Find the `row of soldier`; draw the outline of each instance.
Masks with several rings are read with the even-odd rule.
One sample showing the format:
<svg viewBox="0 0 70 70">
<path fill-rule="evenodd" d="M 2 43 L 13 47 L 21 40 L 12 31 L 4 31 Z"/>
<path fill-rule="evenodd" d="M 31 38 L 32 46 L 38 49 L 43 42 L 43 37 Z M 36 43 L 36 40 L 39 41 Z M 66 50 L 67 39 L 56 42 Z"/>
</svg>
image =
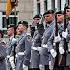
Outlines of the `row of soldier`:
<svg viewBox="0 0 70 70">
<path fill-rule="evenodd" d="M 3 40 L 1 40 L 2 46 L 6 46 L 6 51 L 5 53 L 5 48 L 2 49 L 0 54 L 0 58 L 1 64 L 0 69 L 2 70 L 70 70 L 70 58 L 69 60 L 70 56 L 70 21 L 69 23 L 70 19 L 70 6 L 66 6 L 63 13 L 63 11 L 54 12 L 53 10 L 49 10 L 43 14 L 43 19 L 40 15 L 36 15 L 33 19 L 33 22 L 31 26 L 30 24 L 30 32 L 27 32 L 28 26 L 28 22 L 26 21 L 22 21 L 18 22 L 18 25 L 16 29 L 15 30 L 15 26 L 13 24 L 9 25 L 8 26 L 7 32 L 9 39 L 8 43 L 6 45 Z M 20 37 L 17 39 L 15 38 L 15 34 L 16 34 Z M 6 69 L 5 68 L 5 60 L 6 62 Z M 2 63 L 4 60 L 4 66 Z M 0 32 L 1 33 L 0 37 L 2 34 L 2 32 Z M 2 48 L 1 46 L 0 48 Z"/>
</svg>

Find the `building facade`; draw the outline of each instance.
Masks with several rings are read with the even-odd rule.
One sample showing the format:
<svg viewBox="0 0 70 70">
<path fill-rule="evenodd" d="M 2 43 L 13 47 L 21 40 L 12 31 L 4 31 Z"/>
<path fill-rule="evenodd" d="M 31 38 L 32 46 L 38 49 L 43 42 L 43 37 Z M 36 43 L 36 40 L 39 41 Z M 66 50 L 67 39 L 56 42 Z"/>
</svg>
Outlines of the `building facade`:
<svg viewBox="0 0 70 70">
<path fill-rule="evenodd" d="M 0 0 L 0 29 L 1 29 L 5 31 L 7 29 L 7 25 L 12 23 L 16 25 L 17 25 L 18 21 L 23 20 L 25 20 L 29 22 L 29 24 L 31 24 L 33 19 L 33 15 L 34 16 L 37 14 L 42 14 L 46 11 L 50 9 L 59 10 L 64 10 L 64 8 L 65 4 L 69 4 L 70 2 L 70 0 L 18 0 L 18 6 L 16 8 L 16 17 L 15 15 L 14 17 L 15 13 L 13 12 L 11 13 L 8 20 L 6 19 L 6 10 L 5 12 L 6 6 L 6 1 L 8 0 Z M 8 24 L 7 22 L 8 21 Z"/>
<path fill-rule="evenodd" d="M 70 0 L 34 0 L 33 4 L 34 2 L 33 6 L 34 4 L 33 8 L 34 6 L 33 11 L 33 15 L 38 14 L 42 14 L 46 11 L 50 9 L 57 10 L 64 10 L 64 8 L 65 4 L 69 4 L 70 2 Z"/>
<path fill-rule="evenodd" d="M 9 24 L 13 24 L 17 25 L 18 21 L 23 20 L 25 20 L 29 22 L 29 24 L 32 23 L 33 11 L 33 0 L 19 0 L 18 2 L 18 6 L 16 8 L 16 15 L 15 17 L 15 13 L 12 11 L 10 15 L 8 21 L 6 18 L 6 1 L 8 0 L 0 0 L 0 29 L 5 31 L 6 33 L 7 25 Z"/>
</svg>

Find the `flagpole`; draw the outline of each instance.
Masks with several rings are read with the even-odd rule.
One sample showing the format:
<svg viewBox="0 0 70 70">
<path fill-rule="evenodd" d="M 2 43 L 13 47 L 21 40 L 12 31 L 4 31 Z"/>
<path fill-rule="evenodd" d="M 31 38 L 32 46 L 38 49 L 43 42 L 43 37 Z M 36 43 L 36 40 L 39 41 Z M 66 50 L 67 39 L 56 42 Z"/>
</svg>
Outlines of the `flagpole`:
<svg viewBox="0 0 70 70">
<path fill-rule="evenodd" d="M 14 8 L 14 22 L 16 23 L 16 5 Z M 14 46 L 14 62 L 15 64 L 15 60 L 16 56 L 15 58 L 16 53 L 15 50 L 16 48 Z M 14 34 L 14 38 L 16 36 L 16 32 Z M 16 26 L 16 24 L 14 25 Z M 16 29 L 14 30 L 16 31 Z"/>
</svg>

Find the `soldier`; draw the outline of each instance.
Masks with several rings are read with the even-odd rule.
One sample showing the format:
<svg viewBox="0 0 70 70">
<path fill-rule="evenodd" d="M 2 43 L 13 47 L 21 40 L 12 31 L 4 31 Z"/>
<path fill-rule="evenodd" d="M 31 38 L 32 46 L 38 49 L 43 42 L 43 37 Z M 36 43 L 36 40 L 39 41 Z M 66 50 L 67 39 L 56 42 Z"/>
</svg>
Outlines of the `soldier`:
<svg viewBox="0 0 70 70">
<path fill-rule="evenodd" d="M 60 70 L 63 70 L 65 68 L 63 67 L 65 65 L 61 63 L 66 61 L 62 61 L 64 57 L 63 57 L 63 54 L 64 54 L 64 40 L 62 36 L 62 33 L 64 31 L 64 12 L 63 11 L 59 11 L 55 13 L 55 16 L 56 16 L 55 19 L 57 19 L 55 20 L 56 21 L 56 24 L 57 26 L 55 26 L 56 29 L 55 29 L 55 33 L 57 32 L 57 36 L 55 36 L 55 34 L 54 34 L 54 41 L 53 41 L 56 45 L 53 46 L 54 46 L 57 52 L 57 56 L 55 60 L 55 70 L 59 70 L 60 69 Z M 57 21 L 56 20 L 57 20 Z"/>
<path fill-rule="evenodd" d="M 37 26 L 37 28 L 41 18 L 41 15 L 36 15 L 33 17 L 33 21 L 32 26 L 33 27 Z"/>
<path fill-rule="evenodd" d="M 48 41 L 52 34 L 55 26 L 54 17 L 54 11 L 53 10 L 49 10 L 43 14 L 46 25 L 45 31 L 42 38 L 43 38 L 42 41 L 42 46 L 41 44 L 42 48 L 40 52 L 40 68 L 43 67 L 44 67 L 44 70 L 49 70 L 49 62 L 51 59 L 49 58 L 53 57 L 54 59 L 56 55 L 56 51 L 52 48 L 54 47 L 49 44 L 48 46 Z M 51 54 L 50 55 L 50 53 L 51 53 Z M 53 56 L 51 56 L 51 55 L 52 55 Z M 42 68 L 42 70 L 43 70 L 43 69 Z"/>
<path fill-rule="evenodd" d="M 42 38 L 44 32 L 44 28 L 43 24 L 39 24 L 38 27 L 38 28 L 35 32 L 33 38 L 32 46 L 31 55 L 31 66 L 32 70 L 39 70 L 39 66 L 40 58 L 39 49 L 40 51 Z"/>
<path fill-rule="evenodd" d="M 57 16 L 57 21 L 59 33 L 62 38 L 62 33 L 64 30 L 64 12 L 63 11 L 59 11 L 55 13 Z"/>
<path fill-rule="evenodd" d="M 62 33 L 62 36 L 68 41 L 66 41 L 68 45 L 68 48 L 66 45 L 66 65 L 65 70 L 70 70 L 70 6 L 66 5 L 68 6 L 66 6 L 64 12 L 65 10 L 65 16 L 66 14 L 65 19 L 67 20 L 66 23 L 67 27 L 65 31 L 65 32 Z"/>
<path fill-rule="evenodd" d="M 41 15 L 35 15 L 33 19 L 33 22 L 31 26 L 31 35 L 33 38 L 34 33 L 37 28 L 41 18 Z"/>
<path fill-rule="evenodd" d="M 6 62 L 5 60 L 6 56 L 6 45 L 3 39 L 2 40 L 3 36 L 3 33 L 0 29 L 0 70 L 6 70 Z"/>
<path fill-rule="evenodd" d="M 16 70 L 28 70 L 28 68 L 30 64 L 31 50 L 31 44 L 32 46 L 31 42 L 31 38 L 30 34 L 27 33 L 28 23 L 27 21 L 20 21 L 18 24 L 18 30 L 17 30 L 19 35 L 20 35 L 19 39 L 17 43 L 16 50 Z"/>
<path fill-rule="evenodd" d="M 11 25 L 8 25 L 7 33 L 9 38 L 9 40 L 7 44 L 7 50 L 6 48 L 7 58 L 7 67 L 6 65 L 7 69 L 8 70 L 12 70 L 13 69 L 14 70 L 15 69 L 15 65 L 14 60 L 15 62 L 15 56 L 14 58 L 15 52 L 16 42 L 17 42 L 15 38 L 14 39 L 15 35 L 14 36 L 15 32 L 15 28 L 14 24 L 9 24 Z"/>
</svg>

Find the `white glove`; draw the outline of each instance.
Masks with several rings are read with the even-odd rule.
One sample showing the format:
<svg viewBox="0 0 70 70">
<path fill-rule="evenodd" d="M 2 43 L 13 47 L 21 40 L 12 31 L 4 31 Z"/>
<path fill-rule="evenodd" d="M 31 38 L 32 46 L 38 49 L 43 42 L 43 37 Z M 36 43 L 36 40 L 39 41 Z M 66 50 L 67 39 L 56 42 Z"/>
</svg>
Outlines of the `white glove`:
<svg viewBox="0 0 70 70">
<path fill-rule="evenodd" d="M 37 29 L 37 26 L 35 26 L 35 29 Z"/>
<path fill-rule="evenodd" d="M 56 57 L 57 53 L 54 49 L 51 49 L 50 52 L 54 59 Z"/>
<path fill-rule="evenodd" d="M 15 68 L 11 70 L 17 70 Z"/>
<path fill-rule="evenodd" d="M 60 54 L 64 54 L 64 48 L 63 47 L 59 47 L 59 52 Z"/>
<path fill-rule="evenodd" d="M 17 55 L 23 55 L 21 56 L 25 55 L 25 51 L 23 52 L 18 52 Z"/>
<path fill-rule="evenodd" d="M 9 59 L 12 69 L 15 70 L 14 58 L 12 55 Z"/>
<path fill-rule="evenodd" d="M 42 47 L 47 48 L 48 48 L 48 45 L 47 44 L 43 44 Z"/>
<path fill-rule="evenodd" d="M 70 53 L 70 43 L 68 43 L 68 50 Z"/>
<path fill-rule="evenodd" d="M 40 70 L 44 70 L 44 65 L 40 64 L 39 66 Z"/>
<path fill-rule="evenodd" d="M 12 40 L 12 44 L 16 43 L 17 41 L 14 37 Z"/>
<path fill-rule="evenodd" d="M 39 52 L 40 55 L 42 51 L 42 47 L 37 47 L 37 48 Z"/>
<path fill-rule="evenodd" d="M 56 42 L 60 42 L 61 41 L 61 37 L 60 36 L 56 36 L 54 39 L 55 44 Z"/>
<path fill-rule="evenodd" d="M 12 40 L 12 42 L 15 41 L 13 42 L 17 41 L 14 37 Z"/>
<path fill-rule="evenodd" d="M 53 42 L 53 46 L 56 46 L 56 44 L 57 43 Z"/>
<path fill-rule="evenodd" d="M 40 51 L 42 50 L 42 47 L 37 47 L 37 50 Z"/>
<path fill-rule="evenodd" d="M 27 66 L 23 64 L 23 70 L 28 70 L 28 66 Z"/>
<path fill-rule="evenodd" d="M 7 58 L 10 58 L 10 55 L 7 55 Z"/>
<path fill-rule="evenodd" d="M 38 48 L 36 47 L 32 47 L 34 46 L 30 47 L 34 50 L 38 50 Z"/>
<path fill-rule="evenodd" d="M 49 61 L 49 69 L 52 70 L 53 70 L 53 67 L 55 66 L 53 66 L 51 61 Z"/>
<path fill-rule="evenodd" d="M 66 38 L 68 34 L 67 30 L 67 28 L 65 32 L 63 30 L 62 34 L 62 37 Z"/>
</svg>

